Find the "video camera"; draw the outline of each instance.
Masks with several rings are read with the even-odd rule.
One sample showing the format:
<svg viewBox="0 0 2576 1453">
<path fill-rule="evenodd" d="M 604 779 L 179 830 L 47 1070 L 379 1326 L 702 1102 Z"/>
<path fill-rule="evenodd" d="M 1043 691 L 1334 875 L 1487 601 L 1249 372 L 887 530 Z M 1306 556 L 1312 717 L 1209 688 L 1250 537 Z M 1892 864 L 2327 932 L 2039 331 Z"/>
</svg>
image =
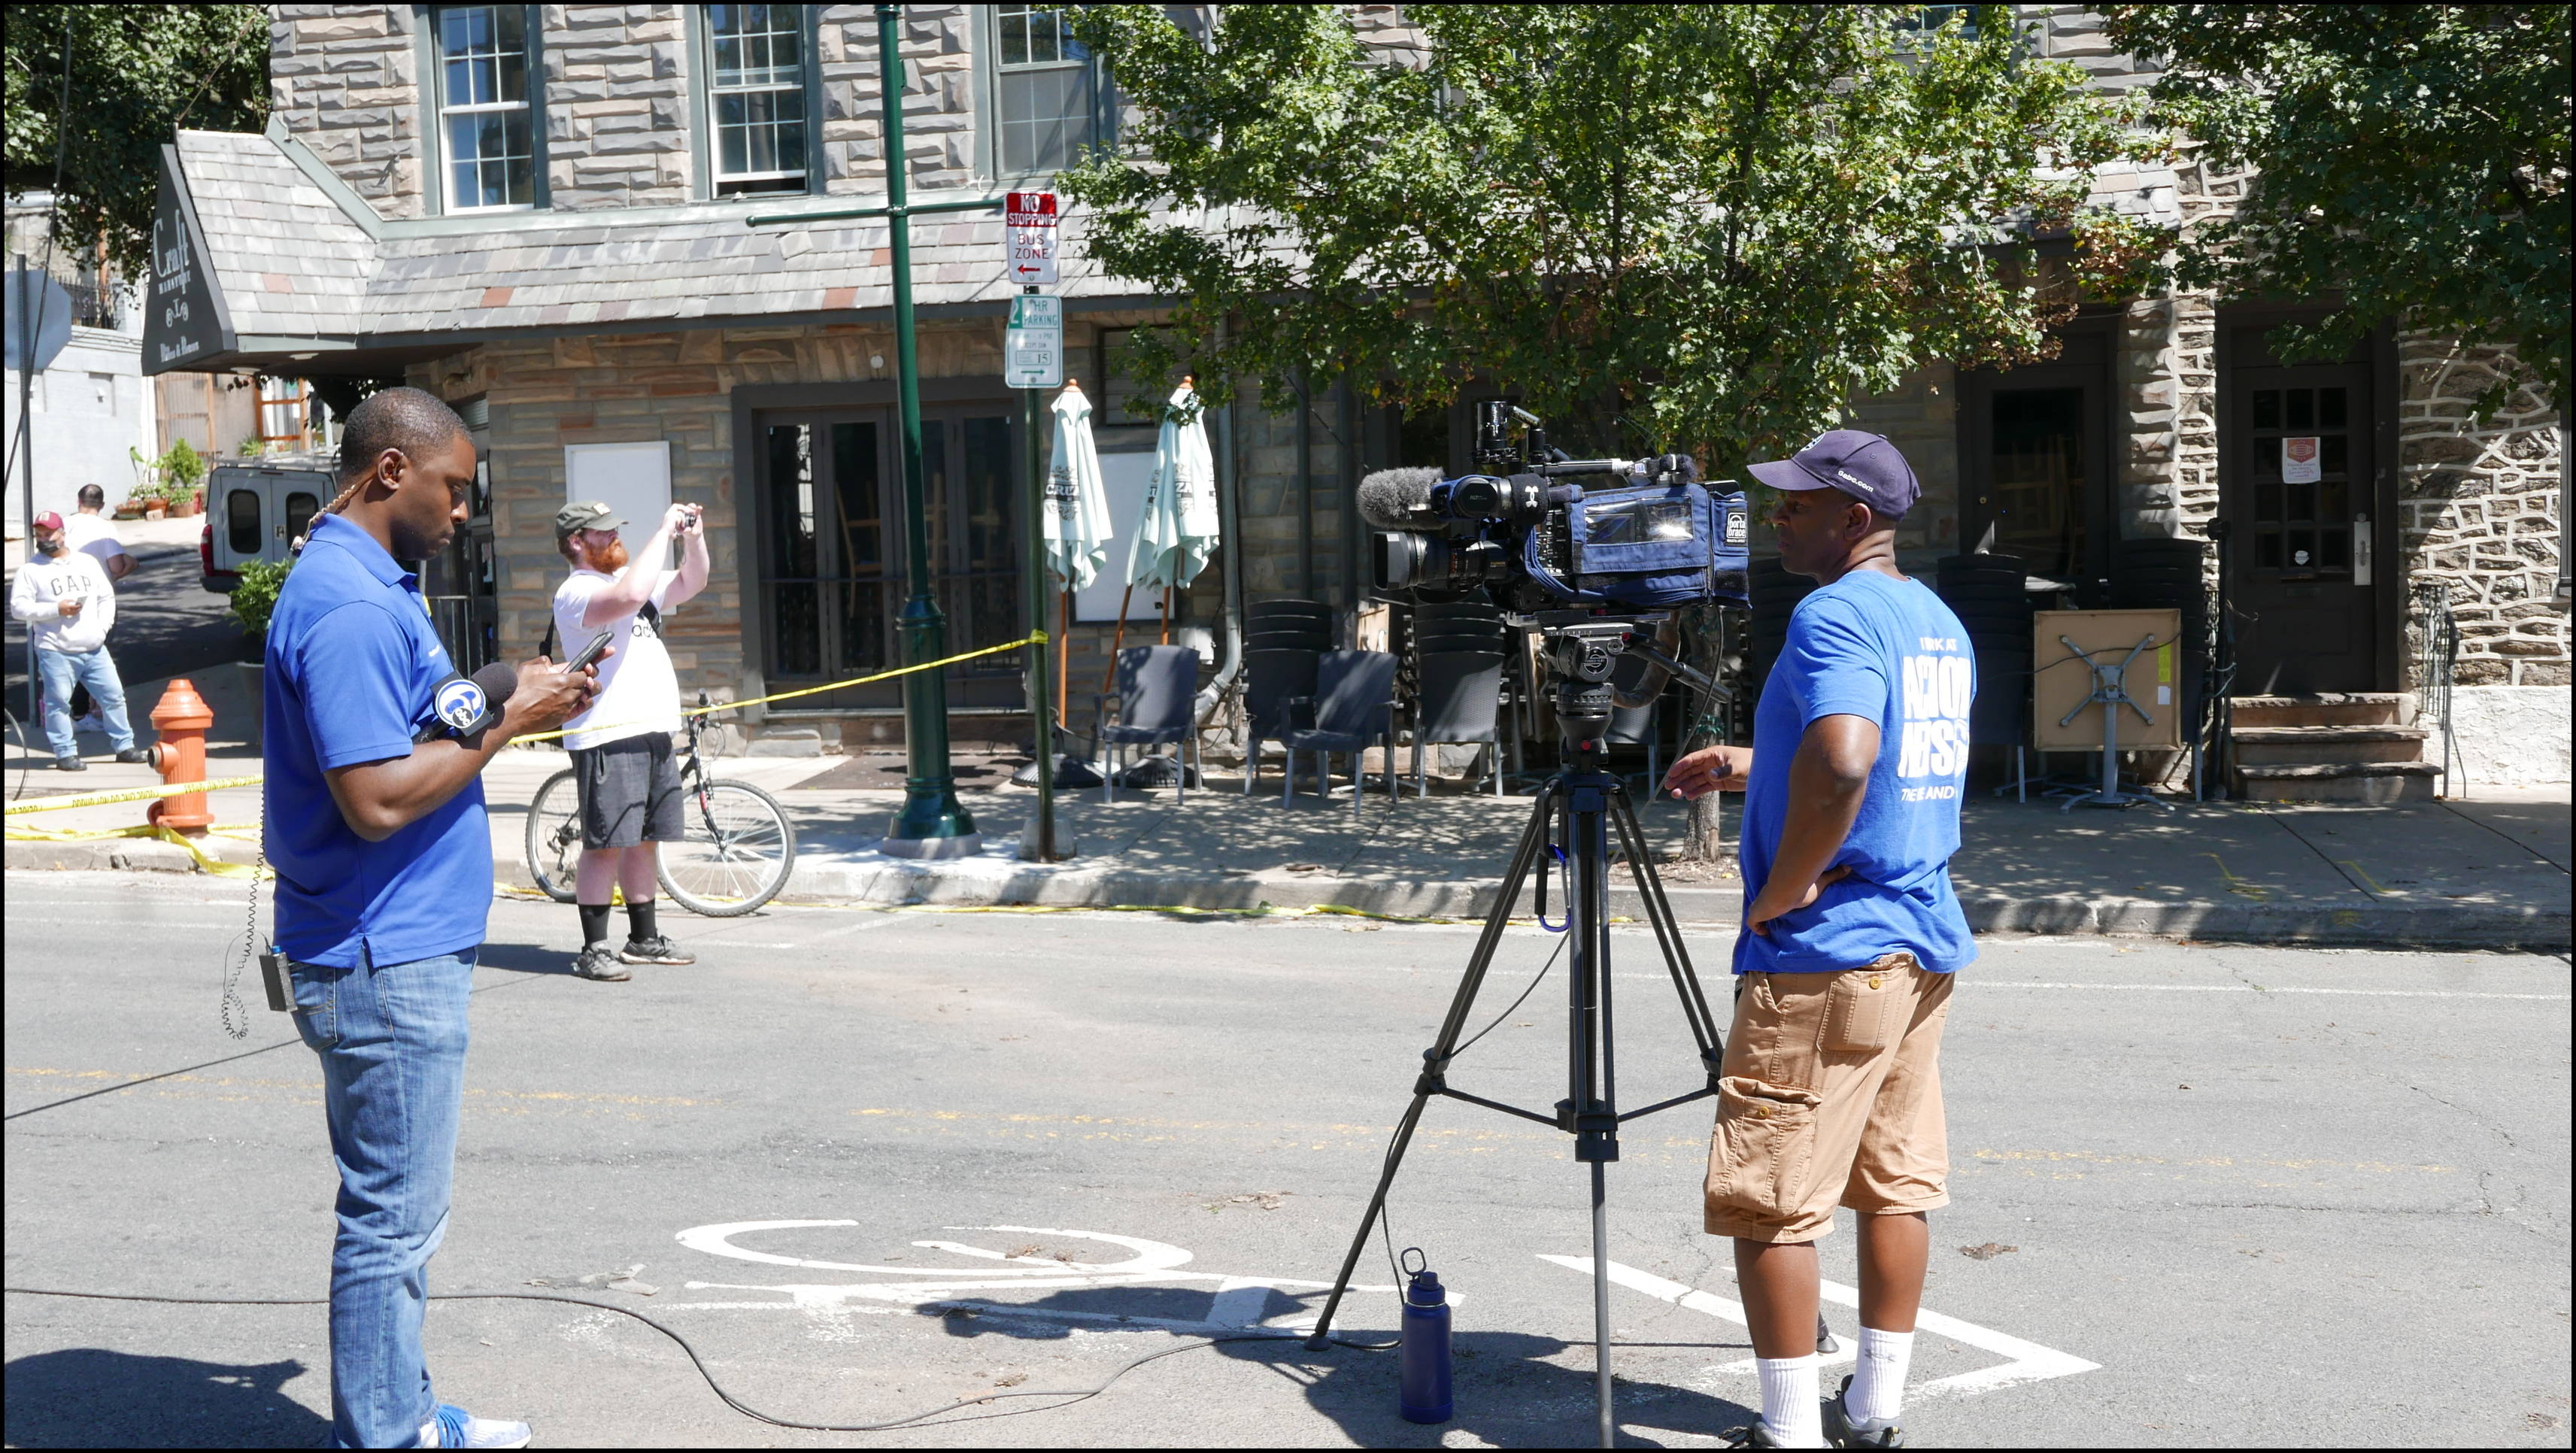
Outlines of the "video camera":
<svg viewBox="0 0 2576 1453">
<path fill-rule="evenodd" d="M 1436 469 L 1381 470 L 1360 481 L 1355 505 L 1373 528 L 1374 583 L 1379 593 L 1418 602 L 1455 600 L 1482 592 L 1497 607 L 1523 615 L 1549 609 L 1663 610 L 1704 601 L 1746 602 L 1748 565 L 1746 500 L 1742 492 L 1711 493 L 1688 455 L 1671 454 L 1648 460 L 1572 459 L 1549 445 L 1540 419 L 1503 400 L 1480 403 L 1476 436 L 1479 472 L 1445 480 Z M 1557 480 L 1606 475 L 1615 481 L 1588 486 Z M 1515 441 L 1514 420 L 1526 426 Z"/>
</svg>

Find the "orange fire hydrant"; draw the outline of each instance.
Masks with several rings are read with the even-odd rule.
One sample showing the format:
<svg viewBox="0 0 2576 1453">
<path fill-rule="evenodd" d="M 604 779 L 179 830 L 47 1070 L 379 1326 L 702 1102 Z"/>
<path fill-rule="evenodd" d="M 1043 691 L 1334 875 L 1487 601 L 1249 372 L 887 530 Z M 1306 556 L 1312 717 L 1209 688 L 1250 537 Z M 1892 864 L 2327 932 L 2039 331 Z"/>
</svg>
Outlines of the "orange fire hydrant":
<svg viewBox="0 0 2576 1453">
<path fill-rule="evenodd" d="M 159 736 L 151 751 L 151 762 L 168 786 L 205 780 L 205 741 L 214 719 L 211 709 L 187 678 L 174 678 L 149 716 Z M 194 792 L 150 801 L 146 821 L 192 835 L 202 834 L 214 821 L 205 792 Z"/>
</svg>

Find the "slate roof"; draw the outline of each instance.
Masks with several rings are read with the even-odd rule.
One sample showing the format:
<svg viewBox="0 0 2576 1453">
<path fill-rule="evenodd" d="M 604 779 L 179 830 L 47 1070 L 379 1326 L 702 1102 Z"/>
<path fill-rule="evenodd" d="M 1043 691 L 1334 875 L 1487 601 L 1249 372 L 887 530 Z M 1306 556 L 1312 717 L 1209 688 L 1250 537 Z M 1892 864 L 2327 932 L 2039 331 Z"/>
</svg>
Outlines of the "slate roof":
<svg viewBox="0 0 2576 1453">
<path fill-rule="evenodd" d="M 176 139 L 181 168 L 239 339 L 308 339 L 392 345 L 429 335 L 470 336 L 593 324 L 730 319 L 891 308 L 888 225 L 872 219 L 750 229 L 746 216 L 794 206 L 725 203 L 636 213 L 508 214 L 507 225 L 482 230 L 463 217 L 389 223 L 355 216 L 330 194 L 271 136 L 181 130 Z M 1002 224 L 998 208 L 988 214 L 939 214 L 914 219 L 912 234 L 915 306 L 1003 302 L 1016 290 L 1001 277 Z M 1079 253 L 1080 221 L 1068 221 L 1061 295 L 1127 295 Z M 845 206 L 871 205 L 875 197 L 822 199 Z"/>
</svg>

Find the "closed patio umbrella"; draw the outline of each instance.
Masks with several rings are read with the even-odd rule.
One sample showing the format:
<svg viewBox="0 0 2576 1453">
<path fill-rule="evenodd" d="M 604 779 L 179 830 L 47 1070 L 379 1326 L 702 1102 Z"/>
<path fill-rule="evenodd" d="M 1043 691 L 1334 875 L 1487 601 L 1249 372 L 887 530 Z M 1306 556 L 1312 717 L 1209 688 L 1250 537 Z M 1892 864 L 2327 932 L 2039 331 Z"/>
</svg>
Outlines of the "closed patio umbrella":
<svg viewBox="0 0 2576 1453">
<path fill-rule="evenodd" d="M 1187 586 L 1206 565 L 1217 547 L 1220 530 L 1213 460 L 1193 379 L 1187 379 L 1170 397 L 1159 432 L 1154 470 L 1131 544 L 1127 571 L 1128 591 L 1140 586 L 1163 593 L 1163 637 L 1168 645 L 1171 593 Z"/>
<path fill-rule="evenodd" d="M 1070 606 L 1074 591 L 1091 585 L 1107 562 L 1110 528 L 1106 498 L 1091 422 L 1092 406 L 1076 382 L 1068 382 L 1051 408 L 1056 420 L 1047 489 L 1048 507 L 1043 524 L 1045 550 L 1050 569 L 1063 583 L 1059 605 L 1058 658 L 1058 721 L 1064 720 Z"/>
</svg>

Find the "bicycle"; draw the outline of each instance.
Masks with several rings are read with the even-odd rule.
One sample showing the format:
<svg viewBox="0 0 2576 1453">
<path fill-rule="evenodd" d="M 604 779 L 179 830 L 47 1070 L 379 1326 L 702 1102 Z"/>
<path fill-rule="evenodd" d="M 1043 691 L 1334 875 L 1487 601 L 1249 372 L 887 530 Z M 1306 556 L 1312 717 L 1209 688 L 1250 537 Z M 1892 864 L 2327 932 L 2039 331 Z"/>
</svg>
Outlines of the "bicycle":
<svg viewBox="0 0 2576 1453">
<path fill-rule="evenodd" d="M 705 718 L 694 713 L 683 720 L 688 744 L 680 766 L 687 828 L 684 841 L 657 843 L 656 877 L 665 894 L 683 907 L 702 916 L 726 918 L 750 914 L 774 898 L 791 876 L 796 852 L 795 832 L 780 803 L 766 791 L 747 782 L 706 776 L 700 750 Z M 578 787 L 569 768 L 546 779 L 530 803 L 525 830 L 525 862 L 536 885 L 556 902 L 575 903 L 575 876 L 582 847 Z M 698 697 L 699 708 L 710 704 L 703 690 Z"/>
</svg>

